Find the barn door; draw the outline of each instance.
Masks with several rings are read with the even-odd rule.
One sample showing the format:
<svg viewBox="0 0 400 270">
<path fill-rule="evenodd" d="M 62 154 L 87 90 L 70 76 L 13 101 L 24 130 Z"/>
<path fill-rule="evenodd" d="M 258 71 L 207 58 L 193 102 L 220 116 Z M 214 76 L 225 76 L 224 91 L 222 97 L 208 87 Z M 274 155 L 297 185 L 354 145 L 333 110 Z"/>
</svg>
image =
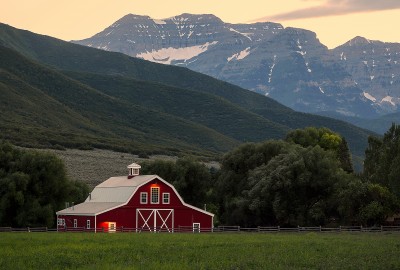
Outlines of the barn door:
<svg viewBox="0 0 400 270">
<path fill-rule="evenodd" d="M 151 231 L 155 232 L 160 231 L 164 231 L 173 232 L 173 224 L 174 226 L 173 217 L 173 209 L 137 209 L 136 214 L 136 226 L 137 230 L 142 231 Z"/>
</svg>

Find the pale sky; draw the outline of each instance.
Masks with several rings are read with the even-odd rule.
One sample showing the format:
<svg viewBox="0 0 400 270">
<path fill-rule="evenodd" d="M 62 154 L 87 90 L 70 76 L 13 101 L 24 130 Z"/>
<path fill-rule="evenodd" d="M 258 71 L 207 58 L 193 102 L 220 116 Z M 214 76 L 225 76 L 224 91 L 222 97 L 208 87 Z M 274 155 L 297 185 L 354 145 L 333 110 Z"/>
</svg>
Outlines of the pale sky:
<svg viewBox="0 0 400 270">
<path fill-rule="evenodd" d="M 186 13 L 201 14 L 214 14 L 225 22 L 234 23 L 247 23 L 257 21 L 271 21 L 283 24 L 286 27 L 297 27 L 315 31 L 321 42 L 332 49 L 356 36 L 362 36 L 372 40 L 379 40 L 387 42 L 400 42 L 400 0 L 244 0 L 123 0 L 67 0 L 1 0 L 0 17 L 0 22 L 8 24 L 17 28 L 29 30 L 36 33 L 48 35 L 68 41 L 88 38 L 101 31 L 126 14 L 147 15 L 156 19 L 162 19 Z"/>
</svg>

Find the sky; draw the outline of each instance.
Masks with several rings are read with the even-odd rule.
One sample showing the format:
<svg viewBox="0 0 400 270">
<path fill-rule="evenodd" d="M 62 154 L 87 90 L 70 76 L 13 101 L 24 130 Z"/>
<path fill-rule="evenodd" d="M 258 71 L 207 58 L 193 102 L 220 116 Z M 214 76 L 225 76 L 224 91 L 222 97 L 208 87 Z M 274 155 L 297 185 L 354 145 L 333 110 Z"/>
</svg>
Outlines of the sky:
<svg viewBox="0 0 400 270">
<path fill-rule="evenodd" d="M 316 32 L 321 42 L 330 48 L 340 45 L 356 36 L 362 36 L 372 40 L 379 40 L 387 42 L 400 42 L 400 32 L 398 28 L 400 24 L 400 0 L 244 0 L 113 0 L 66 0 L 1 0 L 0 22 L 8 24 L 14 27 L 59 38 L 67 41 L 88 38 L 101 31 L 126 14 L 147 15 L 155 19 L 164 19 L 184 13 L 203 14 L 214 14 L 225 22 L 234 23 L 247 23 L 259 21 L 270 21 L 280 23 L 285 27 L 295 27 L 307 29 Z"/>
</svg>

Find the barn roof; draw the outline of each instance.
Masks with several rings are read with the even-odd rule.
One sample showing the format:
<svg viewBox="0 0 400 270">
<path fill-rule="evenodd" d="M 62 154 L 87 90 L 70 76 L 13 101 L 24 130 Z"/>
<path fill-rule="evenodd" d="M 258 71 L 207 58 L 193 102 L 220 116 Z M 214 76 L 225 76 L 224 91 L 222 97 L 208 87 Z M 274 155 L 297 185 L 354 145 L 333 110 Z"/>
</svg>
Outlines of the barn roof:
<svg viewBox="0 0 400 270">
<path fill-rule="evenodd" d="M 96 213 L 100 213 L 119 206 L 122 203 L 118 202 L 86 202 L 73 206 L 57 212 L 57 215 L 66 215 L 70 214 L 79 215 L 95 215 Z"/>
<path fill-rule="evenodd" d="M 193 206 L 185 203 L 173 186 L 157 175 L 139 175 L 132 178 L 126 176 L 112 177 L 96 186 L 84 202 L 57 212 L 55 213 L 58 215 L 97 215 L 124 205 L 127 204 L 139 187 L 155 179 L 158 179 L 168 185 L 174 190 L 181 201 L 184 205 L 191 208 L 209 215 L 214 216 L 213 214 Z"/>
</svg>

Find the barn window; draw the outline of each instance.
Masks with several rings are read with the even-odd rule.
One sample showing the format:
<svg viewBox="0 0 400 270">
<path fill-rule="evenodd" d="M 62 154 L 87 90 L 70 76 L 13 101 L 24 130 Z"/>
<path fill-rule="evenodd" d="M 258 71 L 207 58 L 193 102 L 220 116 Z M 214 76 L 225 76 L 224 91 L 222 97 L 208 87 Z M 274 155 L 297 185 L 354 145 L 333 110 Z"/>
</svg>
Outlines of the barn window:
<svg viewBox="0 0 400 270">
<path fill-rule="evenodd" d="M 163 204 L 169 204 L 170 202 L 170 193 L 163 193 Z"/>
<path fill-rule="evenodd" d="M 74 219 L 74 228 L 77 228 L 77 219 Z"/>
<path fill-rule="evenodd" d="M 65 226 L 65 219 L 61 218 L 60 217 L 57 221 L 57 224 L 61 226 Z"/>
<path fill-rule="evenodd" d="M 147 204 L 148 198 L 148 193 L 146 192 L 141 192 L 140 195 L 140 203 L 143 204 Z"/>
<path fill-rule="evenodd" d="M 151 187 L 151 203 L 154 204 L 158 204 L 159 202 L 159 188 L 157 187 Z"/>
<path fill-rule="evenodd" d="M 198 232 L 199 234 L 200 230 L 200 223 L 193 223 L 193 232 L 196 232 L 194 233 Z"/>
<path fill-rule="evenodd" d="M 87 229 L 90 229 L 90 220 L 87 220 Z"/>
</svg>

